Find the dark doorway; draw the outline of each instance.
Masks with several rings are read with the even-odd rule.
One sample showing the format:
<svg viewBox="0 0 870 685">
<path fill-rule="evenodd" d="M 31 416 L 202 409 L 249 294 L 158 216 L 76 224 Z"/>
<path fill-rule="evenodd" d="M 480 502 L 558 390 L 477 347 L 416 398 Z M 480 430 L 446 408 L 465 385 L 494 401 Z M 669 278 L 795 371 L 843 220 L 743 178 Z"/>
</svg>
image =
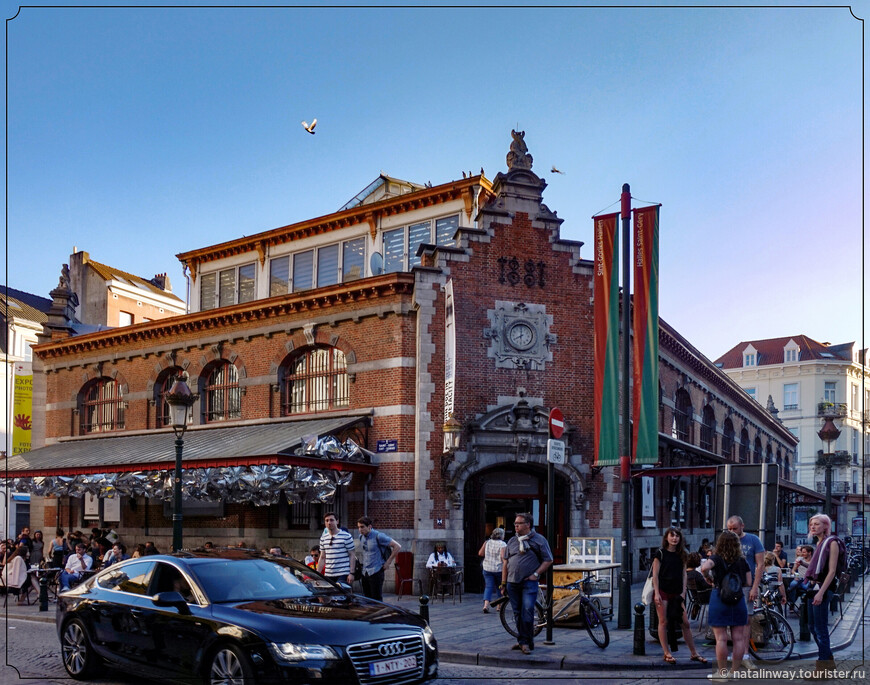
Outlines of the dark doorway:
<svg viewBox="0 0 870 685">
<path fill-rule="evenodd" d="M 477 593 L 483 591 L 483 581 L 481 567 L 482 560 L 477 552 L 496 526 L 504 528 L 506 541 L 514 535 L 513 521 L 516 513 L 531 512 L 534 517 L 536 530 L 546 536 L 546 469 L 536 466 L 513 466 L 509 467 L 496 467 L 477 474 L 467 481 L 464 494 L 465 543 L 464 547 L 465 569 L 465 588 L 467 592 Z M 567 517 L 568 485 L 566 480 L 557 473 L 555 480 L 555 541 L 550 541 L 556 563 L 564 563 L 568 515 Z"/>
</svg>

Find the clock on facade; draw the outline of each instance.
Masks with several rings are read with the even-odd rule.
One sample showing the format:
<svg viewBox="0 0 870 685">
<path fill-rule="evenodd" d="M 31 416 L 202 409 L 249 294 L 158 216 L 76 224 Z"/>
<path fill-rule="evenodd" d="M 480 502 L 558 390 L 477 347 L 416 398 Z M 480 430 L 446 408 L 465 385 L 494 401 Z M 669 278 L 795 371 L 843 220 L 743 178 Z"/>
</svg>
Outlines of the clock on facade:
<svg viewBox="0 0 870 685">
<path fill-rule="evenodd" d="M 524 351 L 532 347 L 535 343 L 536 335 L 534 327 L 528 323 L 523 321 L 519 321 L 510 325 L 506 332 L 507 341 L 510 346 L 520 351 Z"/>
</svg>

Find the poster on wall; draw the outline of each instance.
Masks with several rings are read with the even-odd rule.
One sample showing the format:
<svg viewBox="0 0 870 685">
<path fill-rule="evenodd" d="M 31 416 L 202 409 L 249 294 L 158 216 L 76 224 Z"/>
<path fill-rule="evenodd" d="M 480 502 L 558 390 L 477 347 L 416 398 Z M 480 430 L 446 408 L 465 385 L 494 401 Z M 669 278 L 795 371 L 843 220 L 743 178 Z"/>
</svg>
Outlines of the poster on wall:
<svg viewBox="0 0 870 685">
<path fill-rule="evenodd" d="M 121 499 L 119 496 L 111 498 L 107 498 L 103 500 L 103 521 L 107 522 L 120 523 Z"/>
<path fill-rule="evenodd" d="M 88 519 L 99 519 L 99 500 L 97 496 L 92 494 L 85 494 L 83 499 L 84 503 L 84 517 Z"/>
<path fill-rule="evenodd" d="M 645 528 L 652 528 L 656 527 L 654 500 L 654 478 L 650 477 L 641 477 L 641 512 L 642 526 Z"/>
<path fill-rule="evenodd" d="M 597 563 L 613 563 L 613 538 L 578 538 L 568 537 L 568 564 Z"/>
</svg>

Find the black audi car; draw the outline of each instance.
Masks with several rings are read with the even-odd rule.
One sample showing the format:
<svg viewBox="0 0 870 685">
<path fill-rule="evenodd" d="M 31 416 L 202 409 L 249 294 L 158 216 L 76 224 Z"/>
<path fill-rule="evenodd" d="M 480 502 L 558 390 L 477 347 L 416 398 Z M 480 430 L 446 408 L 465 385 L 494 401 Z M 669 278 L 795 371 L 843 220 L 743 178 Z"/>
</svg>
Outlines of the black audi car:
<svg viewBox="0 0 870 685">
<path fill-rule="evenodd" d="M 337 585 L 297 561 L 241 550 L 207 550 L 132 559 L 105 569 L 58 597 L 57 626 L 64 666 L 71 677 L 84 680 L 94 675 L 99 664 L 158 679 L 206 682 L 211 685 L 253 683 L 350 683 L 394 685 L 423 682 L 437 676 L 438 660 L 437 644 L 430 628 L 418 615 L 353 594 L 347 586 Z"/>
</svg>

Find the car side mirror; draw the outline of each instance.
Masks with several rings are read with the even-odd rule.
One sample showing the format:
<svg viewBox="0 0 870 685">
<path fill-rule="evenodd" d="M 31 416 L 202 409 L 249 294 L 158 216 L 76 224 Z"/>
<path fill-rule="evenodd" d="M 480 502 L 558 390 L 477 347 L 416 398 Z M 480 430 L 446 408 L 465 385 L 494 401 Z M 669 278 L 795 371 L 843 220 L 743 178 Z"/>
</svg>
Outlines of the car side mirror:
<svg viewBox="0 0 870 685">
<path fill-rule="evenodd" d="M 353 594 L 353 587 L 344 582 L 339 581 L 337 584 L 342 590 L 348 593 Z"/>
<path fill-rule="evenodd" d="M 180 614 L 187 615 L 191 614 L 187 602 L 179 592 L 175 591 L 168 591 L 156 594 L 152 597 L 152 601 L 155 606 L 162 607 L 173 607 L 177 608 Z"/>
</svg>

